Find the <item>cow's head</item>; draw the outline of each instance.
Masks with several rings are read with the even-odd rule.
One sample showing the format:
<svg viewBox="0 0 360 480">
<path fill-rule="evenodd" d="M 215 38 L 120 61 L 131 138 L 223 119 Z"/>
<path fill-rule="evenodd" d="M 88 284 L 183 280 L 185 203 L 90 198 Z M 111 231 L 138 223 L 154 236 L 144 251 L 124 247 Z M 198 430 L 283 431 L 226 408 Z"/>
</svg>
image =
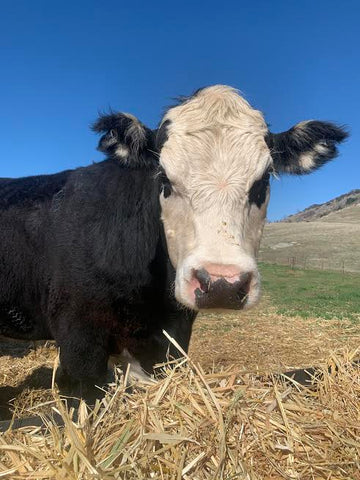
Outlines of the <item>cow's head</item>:
<svg viewBox="0 0 360 480">
<path fill-rule="evenodd" d="M 161 123 L 158 136 L 161 166 L 168 181 L 161 195 L 162 217 L 171 260 L 176 269 L 176 298 L 182 303 L 192 308 L 240 308 L 252 306 L 259 299 L 260 285 L 256 257 L 264 225 L 269 197 L 269 180 L 271 173 L 282 173 L 305 174 L 315 170 L 337 154 L 336 145 L 347 137 L 344 130 L 330 123 L 311 121 L 300 123 L 286 132 L 278 134 L 270 133 L 261 113 L 253 109 L 234 89 L 224 86 L 213 86 L 198 91 L 194 95 L 167 111 Z"/>
<path fill-rule="evenodd" d="M 161 187 L 160 198 L 164 228 L 170 259 L 176 270 L 175 295 L 179 302 L 193 309 L 214 308 L 225 308 L 238 309 L 252 306 L 257 302 L 260 292 L 260 283 L 256 257 L 265 221 L 269 194 L 269 180 L 272 173 L 308 174 L 337 155 L 336 145 L 345 139 L 347 135 L 343 129 L 331 123 L 315 121 L 303 121 L 284 133 L 273 134 L 269 131 L 262 114 L 253 108 L 232 88 L 219 85 L 202 89 L 167 111 L 154 138 L 148 140 L 149 150 L 156 148 L 159 154 Z M 113 143 L 110 148 L 120 148 Z M 110 131 L 110 142 L 114 133 Z M 121 148 L 118 153 L 124 154 Z"/>
</svg>

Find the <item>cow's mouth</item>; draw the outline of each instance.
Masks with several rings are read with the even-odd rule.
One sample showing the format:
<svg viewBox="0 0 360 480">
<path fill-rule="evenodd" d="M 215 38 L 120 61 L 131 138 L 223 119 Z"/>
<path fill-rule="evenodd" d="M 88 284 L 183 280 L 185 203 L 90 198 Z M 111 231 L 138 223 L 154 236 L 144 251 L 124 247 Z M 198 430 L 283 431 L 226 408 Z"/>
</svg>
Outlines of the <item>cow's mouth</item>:
<svg viewBox="0 0 360 480">
<path fill-rule="evenodd" d="M 202 309 L 216 308 L 233 309 L 242 309 L 246 304 L 249 293 L 251 280 L 251 274 L 247 273 L 240 276 L 238 280 L 230 282 L 223 277 L 212 281 L 210 277 L 202 269 L 195 273 L 200 286 L 194 290 L 196 307 Z"/>
</svg>

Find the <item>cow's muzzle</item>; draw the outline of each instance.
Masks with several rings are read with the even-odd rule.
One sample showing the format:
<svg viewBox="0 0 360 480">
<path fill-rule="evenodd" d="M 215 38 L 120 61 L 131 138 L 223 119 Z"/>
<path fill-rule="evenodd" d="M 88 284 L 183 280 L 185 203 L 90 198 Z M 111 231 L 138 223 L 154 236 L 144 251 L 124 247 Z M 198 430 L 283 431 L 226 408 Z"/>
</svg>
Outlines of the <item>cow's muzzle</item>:
<svg viewBox="0 0 360 480">
<path fill-rule="evenodd" d="M 247 272 L 241 273 L 237 272 L 230 275 L 226 272 L 223 275 L 218 273 L 214 274 L 203 268 L 197 270 L 193 270 L 193 278 L 196 284 L 196 288 L 194 289 L 195 301 L 197 308 L 202 309 L 218 308 L 231 309 L 242 309 L 245 305 L 249 293 L 252 276 L 252 272 Z"/>
</svg>

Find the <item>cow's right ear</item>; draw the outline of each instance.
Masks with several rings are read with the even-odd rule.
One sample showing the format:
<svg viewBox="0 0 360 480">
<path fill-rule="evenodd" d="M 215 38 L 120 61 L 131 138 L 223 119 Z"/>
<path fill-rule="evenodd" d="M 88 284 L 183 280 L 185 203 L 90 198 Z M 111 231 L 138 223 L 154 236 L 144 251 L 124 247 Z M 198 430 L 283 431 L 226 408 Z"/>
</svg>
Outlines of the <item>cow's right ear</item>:
<svg viewBox="0 0 360 480">
<path fill-rule="evenodd" d="M 132 115 L 127 113 L 111 113 L 106 115 L 101 115 L 97 121 L 92 126 L 92 130 L 98 133 L 104 133 L 99 141 L 98 150 L 103 152 L 109 157 L 115 158 L 128 166 L 138 167 L 145 166 L 150 166 L 156 163 L 155 141 L 155 136 L 152 130 L 148 128 Z"/>
<path fill-rule="evenodd" d="M 348 134 L 344 128 L 329 122 L 315 121 L 311 120 L 297 124 L 289 130 L 281 133 L 273 133 L 269 132 L 265 139 L 270 150 L 273 161 L 274 169 L 276 173 L 286 173 L 299 175 L 310 173 L 316 170 L 330 160 L 336 157 L 338 153 L 337 145 L 342 142 L 347 138 Z"/>
</svg>

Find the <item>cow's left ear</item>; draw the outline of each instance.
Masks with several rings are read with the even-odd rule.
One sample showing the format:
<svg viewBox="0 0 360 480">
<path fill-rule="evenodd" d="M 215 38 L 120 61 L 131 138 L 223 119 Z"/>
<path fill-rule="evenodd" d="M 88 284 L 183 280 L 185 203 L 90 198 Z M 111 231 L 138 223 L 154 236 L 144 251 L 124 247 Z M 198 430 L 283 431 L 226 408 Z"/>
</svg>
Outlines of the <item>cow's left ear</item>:
<svg viewBox="0 0 360 480">
<path fill-rule="evenodd" d="M 274 134 L 269 132 L 265 139 L 270 149 L 271 155 L 273 159 L 275 173 L 304 174 L 310 173 L 338 155 L 337 144 L 342 142 L 347 138 L 348 134 L 345 129 L 332 123 L 311 120 L 309 121 L 301 122 L 285 132 Z"/>
<path fill-rule="evenodd" d="M 155 135 L 153 131 L 140 122 L 137 118 L 130 114 L 124 113 L 111 113 L 107 115 L 101 115 L 97 121 L 92 126 L 92 130 L 98 133 L 105 133 L 99 140 L 98 149 L 103 152 L 108 156 L 120 161 L 128 166 L 133 167 L 150 166 L 157 162 L 155 150 Z"/>
</svg>

